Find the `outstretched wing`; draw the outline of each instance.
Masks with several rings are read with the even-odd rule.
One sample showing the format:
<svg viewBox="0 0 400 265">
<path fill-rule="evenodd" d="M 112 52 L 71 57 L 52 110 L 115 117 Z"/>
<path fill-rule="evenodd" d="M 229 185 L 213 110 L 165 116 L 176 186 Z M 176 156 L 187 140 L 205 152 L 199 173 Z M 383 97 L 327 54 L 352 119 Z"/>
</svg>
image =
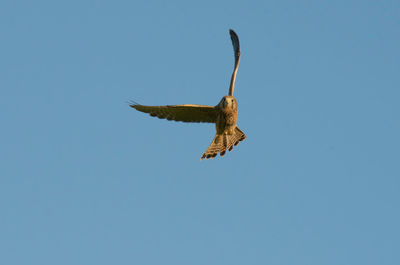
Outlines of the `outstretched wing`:
<svg viewBox="0 0 400 265">
<path fill-rule="evenodd" d="M 197 122 L 214 123 L 216 122 L 217 112 L 215 108 L 211 106 L 201 105 L 195 105 L 191 104 L 179 105 L 155 106 L 145 106 L 138 104 L 132 104 L 131 107 L 136 109 L 136 110 L 150 114 L 150 116 L 157 117 L 163 119 L 178 121 L 187 122 Z"/>
<path fill-rule="evenodd" d="M 230 30 L 230 34 L 234 51 L 235 63 L 234 70 L 232 74 L 230 86 L 229 91 L 229 95 L 232 96 L 233 96 L 233 94 L 235 83 L 236 76 L 239 64 L 240 58 L 240 46 L 239 39 L 236 33 L 231 29 Z"/>
</svg>

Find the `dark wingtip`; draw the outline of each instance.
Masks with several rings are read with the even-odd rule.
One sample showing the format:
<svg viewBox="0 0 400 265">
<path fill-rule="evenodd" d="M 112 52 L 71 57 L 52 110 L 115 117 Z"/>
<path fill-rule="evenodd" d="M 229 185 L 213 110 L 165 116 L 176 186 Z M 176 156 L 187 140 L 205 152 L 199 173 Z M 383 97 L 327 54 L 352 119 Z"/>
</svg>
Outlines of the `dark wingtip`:
<svg viewBox="0 0 400 265">
<path fill-rule="evenodd" d="M 129 100 L 127 103 L 130 107 L 135 108 L 135 106 L 141 105 L 140 104 L 132 100 Z"/>
<path fill-rule="evenodd" d="M 238 36 L 236 32 L 232 29 L 229 30 L 229 31 L 231 38 L 235 38 L 238 39 Z"/>
</svg>

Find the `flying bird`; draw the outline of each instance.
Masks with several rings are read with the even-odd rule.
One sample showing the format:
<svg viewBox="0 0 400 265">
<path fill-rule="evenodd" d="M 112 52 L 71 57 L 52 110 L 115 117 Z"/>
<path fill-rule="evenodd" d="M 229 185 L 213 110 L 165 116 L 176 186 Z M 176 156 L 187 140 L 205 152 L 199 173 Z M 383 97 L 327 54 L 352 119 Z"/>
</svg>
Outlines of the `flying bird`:
<svg viewBox="0 0 400 265">
<path fill-rule="evenodd" d="M 229 89 L 229 94 L 223 97 L 216 106 L 198 105 L 189 104 L 179 105 L 153 106 L 146 106 L 135 103 L 129 106 L 141 112 L 149 113 L 151 116 L 163 119 L 186 122 L 193 122 L 216 123 L 216 135 L 208 148 L 202 156 L 201 159 L 207 159 L 216 157 L 219 152 L 221 156 L 225 156 L 226 150 L 231 151 L 233 147 L 246 138 L 245 134 L 240 130 L 236 124 L 238 119 L 238 114 L 237 101 L 233 96 L 235 81 L 240 59 L 240 45 L 238 36 L 231 28 L 229 32 L 233 45 L 235 62 Z"/>
</svg>

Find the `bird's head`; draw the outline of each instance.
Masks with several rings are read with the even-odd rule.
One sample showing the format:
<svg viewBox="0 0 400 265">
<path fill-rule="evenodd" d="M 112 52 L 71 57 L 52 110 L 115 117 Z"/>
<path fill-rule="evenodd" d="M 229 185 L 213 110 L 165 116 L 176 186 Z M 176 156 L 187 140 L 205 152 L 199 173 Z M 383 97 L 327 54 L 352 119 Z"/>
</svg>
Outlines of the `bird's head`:
<svg viewBox="0 0 400 265">
<path fill-rule="evenodd" d="M 221 109 L 237 109 L 237 103 L 236 99 L 232 96 L 224 96 L 221 100 L 218 105 Z"/>
</svg>

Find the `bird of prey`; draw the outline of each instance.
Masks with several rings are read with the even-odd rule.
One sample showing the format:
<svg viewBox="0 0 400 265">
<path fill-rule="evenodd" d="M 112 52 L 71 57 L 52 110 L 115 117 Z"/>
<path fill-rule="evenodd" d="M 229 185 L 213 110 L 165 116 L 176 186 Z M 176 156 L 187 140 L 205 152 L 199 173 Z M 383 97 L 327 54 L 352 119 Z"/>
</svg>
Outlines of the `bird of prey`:
<svg viewBox="0 0 400 265">
<path fill-rule="evenodd" d="M 196 105 L 191 104 L 158 106 L 146 106 L 135 103 L 129 106 L 141 112 L 149 113 L 151 116 L 163 119 L 186 122 L 193 122 L 216 123 L 216 134 L 212 142 L 201 158 L 207 159 L 216 157 L 219 152 L 223 157 L 228 149 L 230 152 L 235 144 L 235 146 L 246 138 L 245 134 L 237 127 L 238 113 L 237 102 L 233 95 L 236 76 L 240 59 L 240 45 L 238 35 L 230 28 L 230 35 L 233 45 L 235 62 L 229 89 L 229 94 L 223 97 L 216 106 Z"/>
</svg>

